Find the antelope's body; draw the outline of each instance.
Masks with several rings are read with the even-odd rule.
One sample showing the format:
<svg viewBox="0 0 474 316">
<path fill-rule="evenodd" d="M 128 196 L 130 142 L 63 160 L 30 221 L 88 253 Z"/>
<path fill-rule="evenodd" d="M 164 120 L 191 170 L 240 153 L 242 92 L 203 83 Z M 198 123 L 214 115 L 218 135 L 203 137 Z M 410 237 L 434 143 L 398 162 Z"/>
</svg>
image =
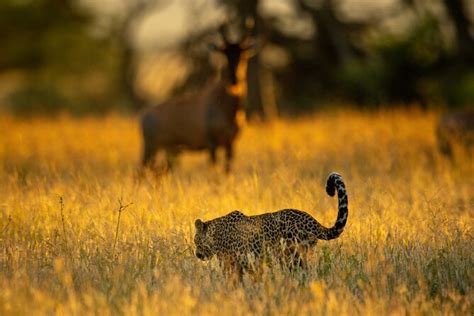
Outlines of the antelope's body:
<svg viewBox="0 0 474 316">
<path fill-rule="evenodd" d="M 437 132 L 438 142 L 441 152 L 449 156 L 453 156 L 453 146 L 459 145 L 466 150 L 471 151 L 474 147 L 474 110 L 465 110 L 462 111 L 446 114 L 440 120 L 437 127 Z"/>
<path fill-rule="evenodd" d="M 238 130 L 236 118 L 239 105 L 239 98 L 228 94 L 222 84 L 214 83 L 207 86 L 202 94 L 189 96 L 163 103 L 149 109 L 142 115 L 142 126 L 144 139 L 148 150 L 160 147 L 174 150 L 187 149 L 196 150 L 209 149 L 214 145 L 225 145 L 233 142 Z"/>
<path fill-rule="evenodd" d="M 249 48 L 243 47 L 242 42 L 235 44 L 230 42 L 223 36 L 224 46 L 215 49 L 224 54 L 227 60 L 227 68 L 222 77 L 206 85 L 200 93 L 170 100 L 161 104 L 153 106 L 144 112 L 141 119 L 141 124 L 143 136 L 143 156 L 142 163 L 144 167 L 151 167 L 157 152 L 161 150 L 166 153 L 169 167 L 171 167 L 171 157 L 184 150 L 205 150 L 209 151 L 211 162 L 216 163 L 216 150 L 220 147 L 224 148 L 226 155 L 226 171 L 230 171 L 230 166 L 233 156 L 233 146 L 239 130 L 239 118 L 243 112 L 242 107 L 246 90 L 246 69 L 248 56 L 245 51 Z"/>
</svg>

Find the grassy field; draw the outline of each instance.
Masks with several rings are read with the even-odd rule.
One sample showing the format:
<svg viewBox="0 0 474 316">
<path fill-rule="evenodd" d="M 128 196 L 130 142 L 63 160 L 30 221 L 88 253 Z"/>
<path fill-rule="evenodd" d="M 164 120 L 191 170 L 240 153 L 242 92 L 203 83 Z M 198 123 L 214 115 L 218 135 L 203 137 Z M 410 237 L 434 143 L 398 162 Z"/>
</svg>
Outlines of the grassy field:
<svg viewBox="0 0 474 316">
<path fill-rule="evenodd" d="M 23 121 L 7 117 L 0 117 L 0 314 L 67 314 L 182 315 L 195 314 L 371 315 L 442 314 L 471 315 L 474 311 L 474 242 L 473 229 L 474 207 L 474 167 L 472 157 L 459 156 L 454 164 L 438 154 L 434 132 L 437 113 L 412 111 L 386 111 L 371 113 L 344 110 L 295 120 L 280 120 L 262 125 L 247 125 L 238 140 L 234 172 L 226 177 L 221 168 L 211 169 L 204 153 L 183 155 L 176 171 L 157 180 L 149 177 L 138 181 L 135 175 L 139 159 L 140 139 L 136 119 L 120 117 L 46 120 L 38 119 Z M 329 227 L 336 219 L 337 199 L 328 197 L 324 189 L 326 177 L 332 170 L 343 174 L 349 194 L 349 217 L 346 229 L 339 239 L 328 242 L 321 241 L 311 257 L 309 274 L 304 278 L 286 275 L 274 268 L 255 281 L 245 277 L 243 284 L 232 284 L 222 276 L 216 261 L 202 262 L 193 256 L 194 221 L 198 218 L 207 220 L 238 209 L 249 215 L 290 207 L 305 210 Z M 124 207 L 133 202 L 119 214 L 120 201 Z"/>
</svg>

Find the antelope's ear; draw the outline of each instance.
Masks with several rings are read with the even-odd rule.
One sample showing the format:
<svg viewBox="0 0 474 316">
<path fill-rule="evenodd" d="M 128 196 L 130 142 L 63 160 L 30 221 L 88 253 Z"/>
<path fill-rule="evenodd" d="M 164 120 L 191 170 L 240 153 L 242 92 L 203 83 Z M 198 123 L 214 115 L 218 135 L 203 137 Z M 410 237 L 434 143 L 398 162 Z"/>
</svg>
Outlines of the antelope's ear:
<svg viewBox="0 0 474 316">
<path fill-rule="evenodd" d="M 206 226 L 206 224 L 199 219 L 198 218 L 195 222 L 195 227 L 197 231 L 204 231 Z"/>
<path fill-rule="evenodd" d="M 218 45 L 214 43 L 209 43 L 208 42 L 207 47 L 210 51 L 213 51 L 222 52 L 224 49 L 222 45 Z"/>
</svg>

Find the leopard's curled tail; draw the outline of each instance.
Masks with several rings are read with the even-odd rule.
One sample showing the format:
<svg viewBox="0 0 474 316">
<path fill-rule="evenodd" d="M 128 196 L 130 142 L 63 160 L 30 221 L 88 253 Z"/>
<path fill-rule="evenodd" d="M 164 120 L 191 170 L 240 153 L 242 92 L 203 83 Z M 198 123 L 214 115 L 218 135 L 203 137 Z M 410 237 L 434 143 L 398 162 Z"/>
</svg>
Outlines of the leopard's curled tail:
<svg viewBox="0 0 474 316">
<path fill-rule="evenodd" d="M 331 228 L 327 228 L 322 231 L 318 236 L 319 239 L 328 240 L 334 239 L 338 237 L 343 231 L 347 221 L 348 215 L 348 199 L 344 183 L 342 177 L 337 173 L 333 172 L 328 176 L 326 187 L 326 191 L 329 196 L 334 196 L 337 190 L 338 202 L 338 213 L 337 218 L 335 224 Z"/>
</svg>

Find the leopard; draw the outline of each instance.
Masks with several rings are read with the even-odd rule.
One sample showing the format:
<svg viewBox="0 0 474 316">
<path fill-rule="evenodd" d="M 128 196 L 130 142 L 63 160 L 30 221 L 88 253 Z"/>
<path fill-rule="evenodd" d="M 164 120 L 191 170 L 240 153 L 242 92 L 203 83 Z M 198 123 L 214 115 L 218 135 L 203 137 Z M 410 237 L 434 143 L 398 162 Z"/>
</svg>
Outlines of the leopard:
<svg viewBox="0 0 474 316">
<path fill-rule="evenodd" d="M 318 222 L 315 218 L 306 212 L 296 209 L 289 208 L 253 216 L 247 216 L 239 210 L 235 210 L 224 216 L 207 221 L 195 220 L 195 256 L 199 259 L 204 261 L 212 259 L 215 255 L 226 271 L 236 273 L 240 277 L 247 271 L 253 271 L 263 262 L 268 262 L 268 257 L 275 258 L 289 268 L 307 268 L 308 254 L 316 245 L 319 240 L 330 240 L 335 239 L 341 235 L 346 225 L 348 217 L 348 199 L 344 181 L 339 173 L 333 172 L 328 175 L 326 183 L 326 191 L 329 196 L 333 197 L 337 191 L 338 203 L 338 212 L 335 224 L 331 227 L 326 227 Z"/>
</svg>

